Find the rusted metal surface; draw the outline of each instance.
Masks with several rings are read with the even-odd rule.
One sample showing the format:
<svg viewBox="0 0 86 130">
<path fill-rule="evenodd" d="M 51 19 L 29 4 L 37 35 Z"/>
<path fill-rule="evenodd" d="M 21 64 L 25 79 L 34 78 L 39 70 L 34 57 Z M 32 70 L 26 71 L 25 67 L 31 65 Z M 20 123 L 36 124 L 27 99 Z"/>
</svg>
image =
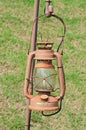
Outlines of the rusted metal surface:
<svg viewBox="0 0 86 130">
<path fill-rule="evenodd" d="M 62 55 L 59 53 L 55 52 L 54 55 L 56 56 L 58 67 L 58 71 L 59 79 L 60 91 L 60 95 L 59 96 L 63 98 L 65 93 L 66 87 L 65 83 L 65 79 L 64 70 L 62 62 Z"/>
<path fill-rule="evenodd" d="M 44 61 L 38 61 L 38 62 L 35 66 L 35 68 L 49 68 L 47 69 L 51 68 L 54 68 L 54 66 L 51 61 L 47 61 L 43 62 Z"/>
<path fill-rule="evenodd" d="M 40 49 L 36 51 L 34 59 L 41 60 L 39 59 L 44 60 L 50 60 L 54 59 L 54 55 L 52 54 L 54 53 L 53 50 L 46 49 L 48 50 L 44 49 Z"/>
<path fill-rule="evenodd" d="M 53 8 L 50 4 L 51 0 L 46 0 L 46 4 L 45 11 L 45 15 L 46 17 L 50 17 L 53 12 Z"/>
<path fill-rule="evenodd" d="M 50 110 L 51 110 L 52 107 L 52 110 L 54 109 L 52 106 L 51 108 L 47 108 L 45 107 L 44 109 L 42 105 L 39 106 L 41 107 L 37 106 L 39 107 L 36 106 L 38 103 L 37 104 L 38 100 L 40 105 L 41 103 L 41 100 L 39 95 L 35 96 L 32 96 L 29 91 L 30 91 L 30 88 L 28 88 L 28 83 L 29 82 L 31 82 L 30 79 L 31 68 L 32 64 L 32 60 L 35 59 L 37 58 L 35 58 L 36 54 L 37 51 L 33 51 L 35 52 L 30 52 L 28 58 L 28 67 L 26 73 L 27 71 L 26 75 L 26 79 L 28 80 L 28 82 L 27 82 L 26 82 L 25 86 L 24 91 L 25 96 L 30 99 L 30 106 L 29 104 L 30 108 L 29 106 L 30 110 L 32 107 L 32 110 L 37 110 L 37 107 L 39 111 L 40 110 L 45 110 L 43 109 Z M 65 93 L 65 80 L 63 67 L 62 62 L 62 55 L 60 53 L 56 52 L 54 52 L 53 55 L 54 59 L 55 57 L 58 65 L 58 74 L 59 80 L 60 92 L 59 96 L 57 95 L 56 97 L 59 98 L 57 97 L 62 98 L 63 98 Z M 41 66 L 37 66 L 41 68 L 42 67 L 47 68 L 47 66 L 46 66 L 48 63 L 46 63 L 46 59 L 43 60 L 43 59 L 40 58 L 40 60 L 42 60 L 42 62 L 41 64 L 39 60 L 39 65 Z M 50 101 L 52 105 L 52 99 L 53 98 L 54 98 L 55 98 L 55 102 L 54 106 L 56 104 L 57 104 L 56 102 L 59 102 L 57 101 L 56 100 L 56 98 L 54 97 L 50 95 L 49 100 L 49 103 Z M 49 104 L 47 101 L 47 105 L 49 105 Z M 45 57 L 45 52 L 44 55 L 43 57 Z M 45 63 L 45 66 L 42 66 L 44 65 Z M 50 61 L 52 60 L 51 58 Z M 49 58 L 48 61 L 49 62 Z M 40 53 L 39 54 L 40 56 Z M 46 56 L 47 58 L 47 55 Z M 38 61 L 38 58 L 37 59 Z M 51 64 L 52 66 L 52 63 Z M 53 97 L 51 98 L 50 97 Z M 56 109 L 56 106 L 55 107 Z"/>
<path fill-rule="evenodd" d="M 59 108 L 58 105 L 59 97 L 60 96 L 56 97 L 51 96 L 49 92 L 38 92 L 38 95 L 33 96 L 35 95 L 31 96 L 33 95 L 28 96 L 29 99 L 30 97 L 30 105 L 27 107 L 32 110 L 45 111 L 50 111 L 57 110 Z"/>
<path fill-rule="evenodd" d="M 52 45 L 55 44 L 53 42 L 45 41 L 43 42 L 38 42 L 35 44 L 42 45 L 49 45 L 47 44 Z"/>
<path fill-rule="evenodd" d="M 29 109 L 33 110 L 44 111 L 51 111 L 59 109 L 58 108 L 58 100 L 54 97 L 41 94 L 43 95 L 41 95 L 39 94 L 37 95 L 32 98 L 31 97 L 31 102 L 29 106 L 28 105 Z M 46 96 L 47 98 L 47 100 L 46 100 L 41 97 Z"/>
<path fill-rule="evenodd" d="M 40 0 L 34 0 L 35 4 L 34 2 L 34 19 L 35 21 L 33 27 L 31 39 L 31 51 L 34 51 L 36 48 L 36 44 L 37 36 L 38 22 L 38 18 L 37 20 L 39 9 Z"/>
<path fill-rule="evenodd" d="M 38 23 L 38 18 L 37 20 L 36 17 L 37 18 L 38 17 L 39 7 L 40 0 L 35 0 L 34 3 L 34 18 L 35 20 L 36 19 L 36 21 L 35 22 L 33 28 L 31 39 L 31 51 L 34 51 L 36 47 L 37 32 Z M 30 100 L 28 99 L 26 99 L 26 119 L 25 126 L 25 130 L 30 130 L 30 126 L 31 114 L 31 110 L 28 109 L 28 104 L 29 106 Z M 28 77 L 26 77 L 28 74 L 27 75 L 28 71 L 28 68 L 29 70 L 28 65 L 28 60 L 27 63 L 26 74 L 25 79 L 24 89 L 24 93 L 26 88 L 27 89 L 28 85 L 27 87 L 28 84 L 30 88 L 29 92 L 32 93 L 33 87 L 33 83 L 29 83 L 27 79 L 26 78 Z M 30 79 L 31 79 L 33 72 L 34 63 L 32 63 L 32 69 L 30 66 L 31 71 L 30 75 Z"/>
</svg>

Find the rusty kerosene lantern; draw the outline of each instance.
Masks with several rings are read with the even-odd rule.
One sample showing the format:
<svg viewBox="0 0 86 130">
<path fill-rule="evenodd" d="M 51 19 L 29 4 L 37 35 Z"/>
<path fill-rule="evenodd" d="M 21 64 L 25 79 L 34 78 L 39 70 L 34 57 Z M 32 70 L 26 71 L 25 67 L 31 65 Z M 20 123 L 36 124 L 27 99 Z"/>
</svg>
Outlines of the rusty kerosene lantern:
<svg viewBox="0 0 86 130">
<path fill-rule="evenodd" d="M 54 43 L 47 40 L 43 42 L 36 42 L 37 36 L 37 32 L 38 16 L 38 12 L 39 0 L 36 0 L 35 3 L 36 8 L 35 9 L 35 17 L 33 30 L 32 35 L 32 39 L 31 50 L 28 54 L 28 58 L 26 72 L 24 90 L 24 95 L 27 97 L 28 101 L 27 106 L 26 121 L 26 125 L 25 130 L 29 130 L 30 126 L 29 124 L 30 122 L 30 115 L 31 110 L 37 110 L 42 112 L 42 115 L 46 116 L 50 116 L 55 114 L 59 112 L 61 109 L 62 104 L 62 100 L 64 96 L 65 92 L 65 80 L 63 67 L 62 60 L 62 53 L 59 52 L 59 49 L 61 45 L 64 40 L 65 33 L 66 31 L 66 27 L 64 21 L 59 17 L 53 14 L 53 9 L 51 5 L 50 4 L 50 0 L 46 0 L 45 14 L 44 14 L 46 18 L 53 17 L 60 20 L 64 27 L 64 33 L 62 36 L 61 42 L 60 43 L 56 51 L 53 50 L 52 47 Z M 53 92 L 56 90 L 55 86 L 59 87 L 56 85 L 56 81 L 60 82 L 59 83 L 60 92 L 59 95 L 53 96 L 52 93 Z M 55 111 L 51 114 L 44 114 L 44 111 Z M 53 62 L 54 59 L 57 63 L 57 69 L 56 71 Z M 37 92 L 34 94 L 32 93 L 34 88 L 35 91 Z M 57 75 L 58 73 L 58 77 L 57 79 Z"/>
<path fill-rule="evenodd" d="M 27 73 L 28 77 L 26 78 L 29 82 L 30 84 L 30 77 L 32 64 L 33 62 L 31 61 L 35 60 L 37 63 L 35 65 L 35 71 L 32 78 L 33 78 L 33 82 L 36 84 L 34 86 L 36 91 L 37 93 L 38 91 L 37 95 L 31 95 L 28 90 L 29 88 L 25 88 L 24 92 L 26 97 L 30 99 L 30 103 L 28 107 L 30 110 L 34 110 L 45 111 L 59 110 L 58 101 L 63 99 L 65 91 L 65 84 L 63 68 L 62 61 L 62 55 L 60 53 L 56 52 L 53 51 L 52 48 L 53 43 L 49 42 L 41 42 L 36 44 L 40 45 L 41 46 L 37 48 L 39 49 L 35 51 L 29 53 L 28 62 L 28 71 Z M 54 65 L 52 64 L 52 60 L 56 59 L 58 66 L 58 72 L 60 87 L 60 92 L 59 96 L 52 96 L 51 93 L 52 91 L 53 93 L 54 89 L 55 80 L 59 80 L 55 78 L 57 77 L 57 75 Z"/>
</svg>

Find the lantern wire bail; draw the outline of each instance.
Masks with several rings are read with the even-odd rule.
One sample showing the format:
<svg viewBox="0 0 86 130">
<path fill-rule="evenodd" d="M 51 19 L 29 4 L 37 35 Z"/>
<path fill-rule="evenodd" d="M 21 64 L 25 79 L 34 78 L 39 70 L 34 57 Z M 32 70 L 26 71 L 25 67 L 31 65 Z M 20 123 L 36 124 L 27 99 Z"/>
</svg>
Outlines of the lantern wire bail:
<svg viewBox="0 0 86 130">
<path fill-rule="evenodd" d="M 52 116 L 60 112 L 62 108 L 62 103 L 63 97 L 60 97 L 60 101 L 59 108 L 56 112 L 49 114 L 45 114 L 43 110 L 41 113 L 44 117 L 45 116 Z"/>
<path fill-rule="evenodd" d="M 63 44 L 66 32 L 66 25 L 63 19 L 60 17 L 54 14 L 51 14 L 50 17 L 53 17 L 57 19 L 62 23 L 63 27 L 63 35 L 59 37 L 61 37 L 61 40 L 57 48 L 57 52 L 59 52 L 59 50 L 62 45 Z M 38 19 L 46 15 L 40 15 L 39 17 L 35 17 L 37 18 L 33 21 L 31 34 L 30 41 L 31 42 L 32 33 L 34 25 L 34 24 L 36 21 Z"/>
</svg>

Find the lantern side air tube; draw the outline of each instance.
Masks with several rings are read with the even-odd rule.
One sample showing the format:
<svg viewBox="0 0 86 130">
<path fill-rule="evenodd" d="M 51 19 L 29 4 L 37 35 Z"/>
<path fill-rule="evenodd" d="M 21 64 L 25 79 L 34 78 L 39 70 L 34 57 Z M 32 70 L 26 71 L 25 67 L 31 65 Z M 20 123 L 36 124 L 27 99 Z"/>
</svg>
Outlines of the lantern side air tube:
<svg viewBox="0 0 86 130">
<path fill-rule="evenodd" d="M 59 94 L 60 98 L 64 99 L 63 98 L 65 94 L 66 85 L 65 84 L 65 78 L 63 66 L 62 61 L 62 55 L 59 53 L 55 52 L 54 55 L 56 56 L 58 67 L 58 74 L 59 78 L 60 92 L 60 96 Z"/>
<path fill-rule="evenodd" d="M 32 61 L 35 55 L 35 52 L 30 52 L 28 56 L 28 60 L 27 65 L 25 78 L 24 89 L 24 93 L 25 97 L 29 98 L 29 100 L 32 96 L 30 93 L 30 89 L 32 88 L 29 88 L 29 84 L 31 83 L 30 79 L 31 69 L 32 65 Z"/>
</svg>

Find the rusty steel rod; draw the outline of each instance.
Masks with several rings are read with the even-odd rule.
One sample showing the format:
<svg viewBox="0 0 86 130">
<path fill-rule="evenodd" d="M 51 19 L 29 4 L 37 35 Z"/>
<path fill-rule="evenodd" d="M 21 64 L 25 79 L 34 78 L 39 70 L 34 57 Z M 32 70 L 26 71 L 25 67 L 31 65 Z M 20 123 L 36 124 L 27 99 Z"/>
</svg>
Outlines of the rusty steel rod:
<svg viewBox="0 0 86 130">
<path fill-rule="evenodd" d="M 32 34 L 31 41 L 31 51 L 34 51 L 36 47 L 37 34 L 38 22 L 38 18 L 37 20 L 39 10 L 39 6 L 40 0 L 35 0 L 34 7 L 34 18 L 35 22 L 33 26 Z"/>
<path fill-rule="evenodd" d="M 34 20 L 36 19 L 36 20 L 34 24 L 32 33 L 31 42 L 31 51 L 34 51 L 36 47 L 37 31 L 38 23 L 38 19 L 35 18 L 37 18 L 38 17 L 39 7 L 40 0 L 35 0 L 34 3 Z M 25 126 L 25 130 L 30 130 L 30 126 L 31 114 L 31 110 L 28 109 L 29 101 L 29 99 L 26 99 L 26 119 Z M 32 89 L 31 88 L 31 92 L 32 94 L 33 84 L 30 84 L 30 86 Z M 34 72 L 33 71 L 34 64 L 33 62 L 33 67 L 31 68 L 31 72 Z M 26 80 L 27 80 L 25 76 L 25 82 L 26 84 Z M 28 68 L 28 64 L 27 62 L 27 67 L 25 68 Z M 30 77 L 32 77 L 32 73 L 31 73 Z M 27 73 L 27 71 L 25 72 Z M 26 75 L 27 75 L 28 74 L 26 74 Z M 26 87 L 26 86 L 25 85 L 25 87 Z"/>
</svg>

